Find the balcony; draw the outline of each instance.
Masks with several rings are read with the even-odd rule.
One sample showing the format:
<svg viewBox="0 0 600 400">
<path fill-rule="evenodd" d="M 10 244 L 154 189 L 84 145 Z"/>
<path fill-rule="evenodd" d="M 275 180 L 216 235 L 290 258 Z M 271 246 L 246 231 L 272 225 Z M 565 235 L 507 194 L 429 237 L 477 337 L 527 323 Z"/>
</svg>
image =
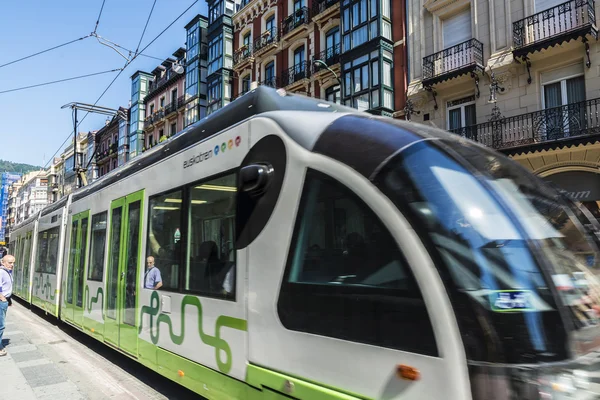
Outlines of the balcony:
<svg viewBox="0 0 600 400">
<path fill-rule="evenodd" d="M 473 73 L 477 71 L 483 71 L 483 44 L 475 39 L 471 39 L 423 58 L 423 87 L 430 87 L 434 85 L 457 77 L 469 73 Z"/>
<path fill-rule="evenodd" d="M 594 0 L 571 0 L 535 14 L 513 23 L 513 56 L 518 57 L 523 57 L 531 53 L 578 38 L 584 38 L 589 34 L 597 39 L 598 31 L 596 26 Z"/>
<path fill-rule="evenodd" d="M 153 117 L 151 116 L 149 116 L 145 118 L 144 123 L 144 128 L 145 130 L 149 128 L 153 125 Z"/>
<path fill-rule="evenodd" d="M 254 60 L 252 49 L 252 45 L 248 44 L 237 50 L 234 54 L 233 60 L 234 64 L 234 69 L 239 71 L 249 66 Z"/>
<path fill-rule="evenodd" d="M 338 73 L 340 60 L 341 46 L 338 42 L 338 44 L 323 51 L 319 53 L 319 57 L 314 60 L 319 60 L 325 62 L 326 65 Z M 321 63 L 313 63 L 313 76 L 318 77 L 321 75 L 331 74 Z"/>
<path fill-rule="evenodd" d="M 274 88 L 278 88 L 281 87 L 279 80 L 280 79 L 274 76 L 272 77 L 266 78 L 266 79 L 260 82 L 260 85 L 266 86 Z"/>
<path fill-rule="evenodd" d="M 164 108 L 164 112 L 165 116 L 168 116 L 172 114 L 177 112 L 177 107 L 176 101 L 173 101 L 165 106 Z"/>
<path fill-rule="evenodd" d="M 340 6 L 340 0 L 315 0 L 313 4 L 312 11 L 312 20 L 316 23 L 320 24 L 339 14 Z"/>
<path fill-rule="evenodd" d="M 100 164 L 104 162 L 108 157 L 117 155 L 118 148 L 118 144 L 116 143 L 112 143 L 108 148 L 103 151 L 99 151 L 96 156 L 96 162 Z"/>
<path fill-rule="evenodd" d="M 187 102 L 185 96 L 186 95 L 181 95 L 183 96 L 179 96 L 177 100 L 177 108 L 180 109 L 184 107 Z"/>
<path fill-rule="evenodd" d="M 567 105 L 510 117 L 501 117 L 491 121 L 464 128 L 456 129 L 449 131 L 496 149 L 508 149 L 521 146 L 548 144 L 557 144 L 561 142 L 580 139 L 584 140 L 588 137 L 595 135 L 600 135 L 600 98 Z"/>
<path fill-rule="evenodd" d="M 285 18 L 282 22 L 281 29 L 281 40 L 290 40 L 294 38 L 302 33 L 308 29 L 308 23 L 310 19 L 309 15 L 309 11 L 307 7 L 302 7 L 294 12 L 290 15 Z"/>
<path fill-rule="evenodd" d="M 278 47 L 278 43 L 279 37 L 278 32 L 276 28 L 264 31 L 261 36 L 254 41 L 254 46 L 253 51 L 254 57 L 265 56 Z"/>
<path fill-rule="evenodd" d="M 295 65 L 282 73 L 282 86 L 290 90 L 302 85 L 311 76 L 310 71 L 310 66 L 307 61 L 303 61 L 302 63 Z"/>
</svg>

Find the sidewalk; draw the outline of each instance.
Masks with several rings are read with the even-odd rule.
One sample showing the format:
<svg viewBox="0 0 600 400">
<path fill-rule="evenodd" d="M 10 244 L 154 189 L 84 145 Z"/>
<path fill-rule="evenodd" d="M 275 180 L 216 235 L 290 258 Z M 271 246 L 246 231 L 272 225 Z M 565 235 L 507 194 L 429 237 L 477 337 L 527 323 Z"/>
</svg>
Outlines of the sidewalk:
<svg viewBox="0 0 600 400">
<path fill-rule="evenodd" d="M 13 306 L 8 309 L 6 327 L 3 338 L 8 355 L 0 358 L 0 392 L 3 399 L 36 400 L 64 399 L 69 400 L 87 399 L 92 400 L 169 399 L 192 399 L 198 396 L 109 348 L 96 340 L 62 323 L 43 318 L 40 313 L 33 312 L 17 301 L 13 301 Z"/>
<path fill-rule="evenodd" d="M 19 323 L 15 322 L 17 315 L 27 310 L 13 301 L 13 306 L 8 309 L 6 327 L 3 337 L 8 355 L 0 358 L 0 369 L 2 376 L 1 392 L 3 397 L 26 400 L 35 399 L 85 399 L 86 397 L 81 394 L 75 384 L 64 376 L 53 362 L 42 353 L 36 345 L 32 343 L 25 333 L 19 329 Z"/>
</svg>

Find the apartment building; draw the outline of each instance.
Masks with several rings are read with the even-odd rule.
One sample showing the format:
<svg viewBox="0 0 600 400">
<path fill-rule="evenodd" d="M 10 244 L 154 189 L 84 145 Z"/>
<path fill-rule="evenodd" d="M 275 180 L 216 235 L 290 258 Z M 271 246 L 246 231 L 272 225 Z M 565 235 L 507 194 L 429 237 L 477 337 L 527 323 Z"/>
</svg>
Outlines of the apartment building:
<svg viewBox="0 0 600 400">
<path fill-rule="evenodd" d="M 94 137 L 95 153 L 95 160 L 98 177 L 102 177 L 118 167 L 119 132 L 119 123 L 118 118 L 115 117 L 111 119 L 108 119 L 104 127 L 97 131 Z M 88 148 L 90 143 L 88 141 Z"/>
<path fill-rule="evenodd" d="M 187 126 L 205 117 L 207 113 L 207 81 L 208 59 L 208 41 L 207 36 L 208 18 L 201 15 L 197 15 L 185 26 L 186 32 L 186 52 L 185 103 L 185 121 L 184 125 Z"/>
<path fill-rule="evenodd" d="M 598 31 L 594 21 L 597 9 L 593 1 L 583 0 L 470 0 L 408 0 L 408 28 L 409 70 L 408 103 L 404 111 L 411 120 L 443 128 L 501 151 L 535 174 L 556 185 L 599 216 L 600 192 L 600 109 L 600 46 L 597 42 Z"/>
<path fill-rule="evenodd" d="M 389 0 L 250 0 L 239 5 L 239 10 L 233 15 L 234 35 L 234 96 L 239 97 L 256 85 L 262 84 L 335 102 L 380 115 L 401 116 L 400 110 L 404 110 L 406 81 L 405 65 L 406 51 L 404 46 L 405 6 L 403 1 Z"/>
<path fill-rule="evenodd" d="M 81 132 L 77 134 L 76 148 L 73 142 L 68 145 L 59 157 L 54 158 L 52 166 L 47 170 L 47 177 L 48 181 L 46 198 L 52 203 L 69 194 L 79 187 L 79 183 L 75 169 L 75 161 L 77 160 L 79 165 L 84 167 L 87 166 L 93 151 L 90 153 L 89 139 L 93 140 L 96 132 L 89 133 L 85 132 Z M 88 166 L 87 177 L 88 183 L 94 179 L 93 174 L 95 170 Z M 94 163 L 90 162 L 90 165 Z"/>
<path fill-rule="evenodd" d="M 165 60 L 152 71 L 152 78 L 149 83 L 148 92 L 143 100 L 146 113 L 144 121 L 144 141 L 143 150 L 148 149 L 160 142 L 174 135 L 184 128 L 185 104 L 185 58 L 186 52 L 185 48 L 179 48 L 173 55 Z"/>
<path fill-rule="evenodd" d="M 19 182 L 14 206 L 16 211 L 15 218 L 15 224 L 19 224 L 31 216 L 40 211 L 48 204 L 47 190 L 48 182 L 48 171 L 41 170 L 28 173 L 22 176 Z"/>
</svg>

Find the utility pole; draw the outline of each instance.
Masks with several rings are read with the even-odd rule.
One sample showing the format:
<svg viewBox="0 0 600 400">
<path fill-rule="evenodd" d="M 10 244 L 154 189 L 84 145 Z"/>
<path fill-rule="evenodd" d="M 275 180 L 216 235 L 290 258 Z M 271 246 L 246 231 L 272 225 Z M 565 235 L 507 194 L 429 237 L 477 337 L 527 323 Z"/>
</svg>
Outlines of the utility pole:
<svg viewBox="0 0 600 400">
<path fill-rule="evenodd" d="M 60 109 L 71 108 L 73 113 L 74 139 L 73 143 L 74 149 L 74 165 L 73 170 L 76 174 L 77 178 L 77 188 L 87 185 L 87 178 L 85 174 L 87 170 L 87 166 L 84 167 L 80 162 L 80 154 L 83 160 L 83 153 L 78 153 L 77 142 L 77 126 L 78 128 L 77 111 L 80 110 L 86 111 L 89 113 L 94 113 L 126 119 L 128 117 L 123 112 L 119 110 L 101 106 L 93 105 L 85 103 L 74 102 L 62 106 Z M 92 159 L 95 155 L 96 151 L 96 145 L 94 151 L 91 157 Z"/>
</svg>

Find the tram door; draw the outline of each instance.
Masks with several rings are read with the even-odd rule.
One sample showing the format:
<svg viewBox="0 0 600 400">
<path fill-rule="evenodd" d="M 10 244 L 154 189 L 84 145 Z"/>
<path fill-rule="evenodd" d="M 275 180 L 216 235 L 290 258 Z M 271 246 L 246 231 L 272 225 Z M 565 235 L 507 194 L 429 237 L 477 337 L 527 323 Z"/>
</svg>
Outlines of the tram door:
<svg viewBox="0 0 600 400">
<path fill-rule="evenodd" d="M 65 315 L 67 319 L 81 327 L 83 324 L 83 313 L 84 307 L 83 300 L 85 269 L 86 262 L 89 225 L 89 210 L 73 216 L 70 229 L 71 230 L 69 252 L 69 261 L 66 280 L 66 310 Z"/>
<path fill-rule="evenodd" d="M 106 284 L 106 303 L 105 340 L 120 349 L 133 355 L 137 355 L 137 323 L 136 302 L 138 286 L 138 268 L 140 260 L 141 238 L 141 221 L 143 190 L 111 202 L 110 215 L 109 256 Z"/>
</svg>

